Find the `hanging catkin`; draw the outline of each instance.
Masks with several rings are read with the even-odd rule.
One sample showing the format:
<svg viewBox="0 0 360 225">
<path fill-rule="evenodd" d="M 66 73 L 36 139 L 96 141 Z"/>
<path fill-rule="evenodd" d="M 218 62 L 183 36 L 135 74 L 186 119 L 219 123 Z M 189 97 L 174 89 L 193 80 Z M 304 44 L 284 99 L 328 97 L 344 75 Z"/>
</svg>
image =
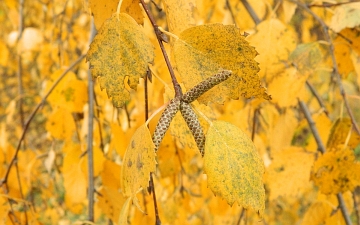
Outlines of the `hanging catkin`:
<svg viewBox="0 0 360 225">
<path fill-rule="evenodd" d="M 169 127 L 172 120 L 175 115 L 179 109 L 180 107 L 180 98 L 173 98 L 163 112 L 156 126 L 153 136 L 153 140 L 155 147 L 155 151 L 157 151 L 164 136 Z"/>
<path fill-rule="evenodd" d="M 180 107 L 180 111 L 183 117 L 192 133 L 199 150 L 202 156 L 204 156 L 205 146 L 205 136 L 201 126 L 196 115 L 191 106 L 191 105 L 185 102 L 181 102 Z"/>
<path fill-rule="evenodd" d="M 183 102 L 190 103 L 197 99 L 197 98 L 216 85 L 228 79 L 231 75 L 232 71 L 228 70 L 221 70 L 220 72 L 210 77 L 196 85 L 183 95 L 182 99 L 181 99 Z"/>
</svg>

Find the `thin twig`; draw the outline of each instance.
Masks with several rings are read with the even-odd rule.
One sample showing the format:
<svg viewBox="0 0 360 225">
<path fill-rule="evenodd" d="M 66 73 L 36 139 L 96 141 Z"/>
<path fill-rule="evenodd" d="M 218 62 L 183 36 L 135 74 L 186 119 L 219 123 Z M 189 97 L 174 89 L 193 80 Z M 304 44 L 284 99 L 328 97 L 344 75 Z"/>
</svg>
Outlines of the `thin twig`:
<svg viewBox="0 0 360 225">
<path fill-rule="evenodd" d="M 165 48 L 163 44 L 162 33 L 159 29 L 158 25 L 157 24 L 144 1 L 145 0 L 140 0 L 140 2 L 146 13 L 154 29 L 154 31 L 161 49 L 163 55 L 167 66 L 170 73 L 171 77 L 175 92 L 175 97 L 179 97 L 179 99 L 182 95 L 182 91 L 180 86 L 176 78 L 168 56 L 166 52 Z"/>
<path fill-rule="evenodd" d="M 352 224 L 349 214 L 348 216 L 348 212 L 346 208 L 345 202 L 341 193 L 339 193 L 338 192 L 337 197 L 339 203 L 339 207 L 341 211 L 347 225 L 351 225 Z"/>
<path fill-rule="evenodd" d="M 313 135 L 316 141 L 318 147 L 318 151 L 320 151 L 323 155 L 326 151 L 326 150 L 325 146 L 322 141 L 319 133 L 316 127 L 314 120 L 313 120 L 309 111 L 307 107 L 304 102 L 299 100 L 299 104 L 301 109 L 302 110 L 309 125 Z"/>
<path fill-rule="evenodd" d="M 89 180 L 88 187 L 88 221 L 94 222 L 94 189 L 95 191 L 94 184 L 94 170 L 93 147 L 93 129 L 94 123 L 93 125 L 94 111 L 94 84 L 90 68 L 88 71 L 88 105 L 89 103 L 88 110 L 88 134 L 87 138 L 88 172 L 88 182 Z M 96 30 L 95 25 L 93 19 L 91 22 L 90 40 L 90 44 L 92 42 L 96 34 Z"/>
<path fill-rule="evenodd" d="M 259 108 L 256 108 L 254 112 L 253 119 L 253 124 L 252 131 L 251 140 L 254 141 L 256 131 L 257 119 L 257 115 L 259 111 Z"/>
<path fill-rule="evenodd" d="M 154 185 L 152 174 L 151 172 L 150 175 L 150 179 L 149 184 L 151 189 L 152 195 L 153 193 L 153 198 L 155 213 L 155 219 L 156 217 L 155 225 L 161 225 L 161 221 L 159 215 L 157 204 L 156 195 Z"/>
<path fill-rule="evenodd" d="M 244 208 L 243 207 L 239 217 L 237 224 L 238 225 L 240 225 L 241 222 L 243 217 L 244 217 L 246 209 Z"/>
<path fill-rule="evenodd" d="M 159 216 L 157 204 L 156 194 L 153 179 L 152 174 L 150 171 L 149 191 L 150 195 L 151 193 L 153 194 L 153 198 L 154 208 L 156 220 L 155 224 L 157 225 L 161 225 L 161 221 Z M 147 121 L 149 116 L 148 105 L 148 85 L 147 87 L 148 74 L 147 74 L 144 79 L 144 84 L 145 88 L 144 92 L 145 96 L 145 121 Z M 151 73 L 149 67 L 147 73 Z"/>
<path fill-rule="evenodd" d="M 350 106 L 346 96 L 346 93 L 344 89 L 336 60 L 334 53 L 334 46 L 330 36 L 328 32 L 329 28 L 328 27 L 324 22 L 323 20 L 307 7 L 307 5 L 298 1 L 292 0 L 288 0 L 290 1 L 294 3 L 295 3 L 306 11 L 313 16 L 315 20 L 317 20 L 320 24 L 323 30 L 324 36 L 329 45 L 329 49 L 333 66 L 333 71 L 337 79 L 337 84 L 340 90 L 340 94 L 341 94 L 344 101 L 345 105 L 353 126 L 353 128 L 360 136 L 360 130 L 358 126 L 354 116 L 350 108 Z"/>
<path fill-rule="evenodd" d="M 310 90 L 313 95 L 314 95 L 322 109 L 323 109 L 325 114 L 327 115 L 325 116 L 329 116 L 329 115 L 324 103 L 316 90 L 307 80 L 306 83 L 306 84 Z"/>
<path fill-rule="evenodd" d="M 258 25 L 261 21 L 254 10 L 253 9 L 251 5 L 246 1 L 248 0 L 241 0 L 242 3 L 246 9 L 256 25 Z"/>
<path fill-rule="evenodd" d="M 357 220 L 357 225 L 360 225 L 360 218 L 359 203 L 357 199 L 357 193 L 358 191 L 356 190 L 360 190 L 360 187 L 357 187 L 352 193 L 354 206 L 354 210 Z"/>
<path fill-rule="evenodd" d="M 230 0 L 226 0 L 226 5 L 229 10 L 233 21 L 236 27 L 237 27 L 235 15 L 231 5 L 229 1 Z"/>
<path fill-rule="evenodd" d="M 84 54 L 83 54 L 62 73 L 59 77 L 53 84 L 51 87 L 32 112 L 29 117 L 27 121 L 25 122 L 23 130 L 17 145 L 17 147 L 14 155 L 10 162 L 6 172 L 4 178 L 0 180 L 0 186 L 7 183 L 8 177 L 11 169 L 14 163 L 17 159 L 17 156 L 21 146 L 22 142 L 24 139 L 27 130 L 36 113 L 44 103 L 45 101 L 55 88 L 58 84 L 65 76 L 71 70 L 84 59 L 86 55 Z"/>
<path fill-rule="evenodd" d="M 319 152 L 320 151 L 323 155 L 326 151 L 325 147 L 321 139 L 318 131 L 307 107 L 304 102 L 303 102 L 299 100 L 298 99 L 300 107 L 304 114 L 309 125 L 313 135 L 316 141 L 318 148 Z M 337 196 L 339 204 L 339 209 L 340 207 L 343 216 L 347 225 L 351 225 L 352 223 L 344 202 L 343 198 L 341 193 L 338 193 Z"/>
</svg>

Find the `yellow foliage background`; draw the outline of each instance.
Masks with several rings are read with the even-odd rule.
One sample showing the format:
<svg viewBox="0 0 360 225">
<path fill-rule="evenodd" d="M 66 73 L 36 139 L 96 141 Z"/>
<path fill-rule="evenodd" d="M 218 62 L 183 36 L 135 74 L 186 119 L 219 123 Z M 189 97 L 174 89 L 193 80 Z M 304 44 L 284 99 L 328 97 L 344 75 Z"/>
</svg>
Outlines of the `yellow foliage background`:
<svg viewBox="0 0 360 225">
<path fill-rule="evenodd" d="M 239 97 L 237 101 L 223 96 L 224 87 L 218 88 L 221 93 L 211 92 L 211 99 L 221 96 L 222 105 L 211 102 L 206 106 L 197 101 L 192 104 L 203 126 L 209 126 L 207 120 L 220 120 L 230 122 L 251 139 L 264 164 L 265 210 L 261 219 L 255 210 L 246 210 L 236 203 L 230 206 L 210 190 L 204 170 L 204 161 L 199 153 L 188 129 L 180 115 L 176 116 L 156 155 L 156 169 L 153 175 L 160 219 L 165 224 L 346 224 L 340 209 L 337 194 L 341 193 L 348 214 L 353 223 L 359 223 L 360 179 L 360 139 L 346 111 L 351 110 L 356 121 L 360 121 L 360 22 L 359 18 L 360 4 L 343 1 L 298 1 L 303 7 L 295 1 L 253 0 L 244 1 L 230 0 L 157 0 L 147 4 L 158 25 L 181 38 L 184 30 L 199 25 L 214 23 L 235 26 L 258 54 L 252 53 L 260 69 L 258 73 L 262 87 L 259 96 L 264 94 L 265 86 L 272 100 Z M 126 77 L 123 85 L 129 96 L 122 108 L 114 107 L 105 90 L 101 90 L 98 80 L 94 79 L 95 106 L 94 118 L 89 118 L 88 89 L 89 64 L 83 59 L 71 70 L 42 103 L 42 99 L 59 76 L 74 62 L 88 52 L 91 41 L 91 30 L 99 27 L 116 11 L 118 0 L 23 1 L 5 0 L 0 3 L 0 179 L 5 177 L 26 124 L 27 128 L 24 139 L 6 180 L 0 181 L 0 224 L 81 224 L 88 220 L 88 184 L 87 140 L 89 119 L 93 121 L 94 181 L 95 192 L 94 217 L 95 224 L 123 223 L 136 224 L 155 224 L 154 201 L 143 186 L 147 178 L 134 181 L 130 195 L 135 196 L 133 204 L 120 192 L 123 167 L 130 164 L 124 161 L 126 149 L 131 149 L 131 141 L 137 129 L 145 126 L 144 76 Z M 155 55 L 151 65 L 152 81 L 148 83 L 149 115 L 155 113 L 170 99 L 171 79 L 151 25 L 144 12 L 136 0 L 124 0 L 120 12 L 132 16 L 153 46 Z M 206 78 L 192 73 L 184 75 L 180 71 L 192 71 L 186 64 L 182 65 L 183 56 L 176 53 L 176 37 L 172 37 L 165 46 L 179 81 L 186 86 L 190 81 Z M 316 128 L 327 152 L 320 153 L 310 125 Z M 333 56 L 336 62 L 348 105 L 341 94 L 334 69 Z M 305 103 L 315 124 L 309 124 L 299 106 L 299 100 Z M 216 56 L 216 61 L 224 61 L 235 68 L 238 61 L 225 54 Z M 330 48 L 318 18 L 323 21 L 335 49 Z M 160 116 L 159 112 L 148 121 L 151 135 Z M 149 160 L 152 168 L 143 172 L 154 171 L 154 162 L 152 158 L 140 162 L 139 167 Z M 36 107 L 40 107 L 30 123 L 26 123 Z M 250 14 L 244 3 L 249 3 L 254 12 Z M 136 154 L 130 159 L 138 160 Z M 206 35 L 196 31 L 197 35 Z M 235 96 L 241 96 L 240 90 Z"/>
</svg>

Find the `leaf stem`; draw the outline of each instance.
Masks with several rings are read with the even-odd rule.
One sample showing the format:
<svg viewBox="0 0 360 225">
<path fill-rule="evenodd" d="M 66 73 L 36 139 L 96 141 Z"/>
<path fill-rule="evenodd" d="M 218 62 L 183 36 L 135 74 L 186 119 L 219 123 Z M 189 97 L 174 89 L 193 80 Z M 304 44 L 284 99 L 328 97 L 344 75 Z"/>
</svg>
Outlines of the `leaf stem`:
<svg viewBox="0 0 360 225">
<path fill-rule="evenodd" d="M 145 0 L 140 0 L 140 2 L 144 9 L 152 25 L 160 47 L 163 55 L 170 74 L 174 88 L 175 92 L 175 97 L 177 97 L 181 98 L 182 94 L 182 91 L 180 86 L 175 76 L 175 74 L 171 65 L 169 58 L 167 54 L 164 46 L 163 43 L 162 33 L 155 21 L 147 6 L 144 1 Z"/>
<path fill-rule="evenodd" d="M 339 87 L 340 93 L 344 101 L 347 111 L 352 123 L 354 131 L 355 130 L 360 136 L 360 130 L 358 126 L 347 99 L 346 93 L 343 86 L 336 59 L 334 53 L 334 46 L 328 31 L 329 29 L 328 27 L 320 17 L 316 15 L 313 11 L 309 9 L 307 5 L 298 1 L 292 0 L 287 0 L 294 3 L 295 3 L 309 13 L 320 24 L 323 30 L 324 36 L 329 45 L 329 51 L 330 53 L 333 66 L 333 73 L 335 74 L 338 87 Z"/>
</svg>

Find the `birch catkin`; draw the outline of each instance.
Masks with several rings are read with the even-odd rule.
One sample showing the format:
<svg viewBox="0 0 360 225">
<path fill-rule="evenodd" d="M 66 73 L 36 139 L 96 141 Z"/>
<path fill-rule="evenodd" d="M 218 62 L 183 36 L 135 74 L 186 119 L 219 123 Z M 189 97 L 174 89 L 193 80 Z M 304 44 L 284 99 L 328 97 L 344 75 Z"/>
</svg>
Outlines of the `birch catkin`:
<svg viewBox="0 0 360 225">
<path fill-rule="evenodd" d="M 191 105 L 185 102 L 181 102 L 180 107 L 180 111 L 183 117 L 192 133 L 198 148 L 202 156 L 204 156 L 205 150 L 205 136 L 201 126 L 196 115 L 191 106 Z"/>
<path fill-rule="evenodd" d="M 180 98 L 173 98 L 163 112 L 157 124 L 152 138 L 155 146 L 155 151 L 157 151 L 164 136 L 169 127 L 171 122 L 173 118 L 176 114 L 180 107 Z"/>
<path fill-rule="evenodd" d="M 210 77 L 196 85 L 183 95 L 182 99 L 181 99 L 183 102 L 190 103 L 197 99 L 199 97 L 207 91 L 216 85 L 226 80 L 231 76 L 232 72 L 233 71 L 227 70 L 221 70 L 220 72 Z"/>
</svg>

